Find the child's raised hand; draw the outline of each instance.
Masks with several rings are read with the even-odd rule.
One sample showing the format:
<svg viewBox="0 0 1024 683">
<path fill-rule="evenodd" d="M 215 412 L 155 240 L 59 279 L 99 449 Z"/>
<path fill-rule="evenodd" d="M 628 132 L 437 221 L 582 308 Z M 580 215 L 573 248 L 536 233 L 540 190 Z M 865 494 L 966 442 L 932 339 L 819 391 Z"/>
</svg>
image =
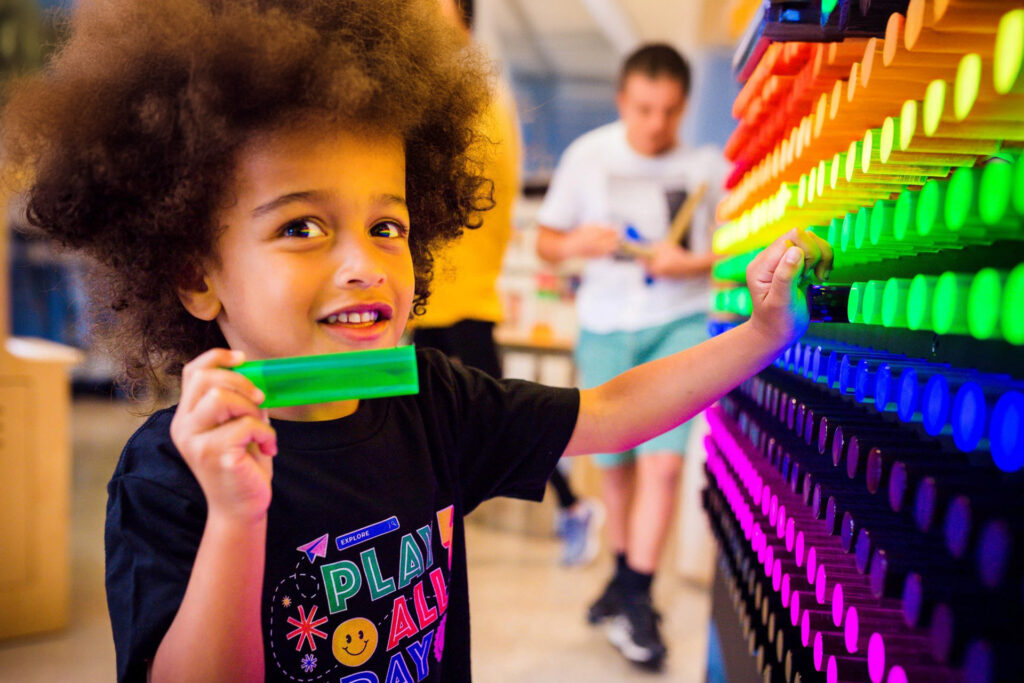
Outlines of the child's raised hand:
<svg viewBox="0 0 1024 683">
<path fill-rule="evenodd" d="M 794 229 L 785 234 L 762 251 L 747 267 L 746 276 L 753 303 L 751 323 L 763 333 L 783 346 L 795 340 L 805 332 L 809 321 L 809 316 L 804 295 L 798 289 L 804 278 L 812 272 L 820 280 L 826 279 L 831 272 L 833 259 L 832 249 L 826 241 L 806 230 Z"/>
<path fill-rule="evenodd" d="M 275 432 L 269 423 L 269 416 L 258 406 L 264 399 L 262 392 L 243 376 L 225 368 L 234 367 L 244 361 L 244 353 L 223 349 L 211 349 L 193 360 L 183 368 L 181 399 L 170 427 L 172 440 L 198 481 L 206 498 L 210 517 L 218 516 L 236 522 L 253 522 L 261 520 L 268 509 L 271 497 L 272 457 L 277 453 Z"/>
</svg>

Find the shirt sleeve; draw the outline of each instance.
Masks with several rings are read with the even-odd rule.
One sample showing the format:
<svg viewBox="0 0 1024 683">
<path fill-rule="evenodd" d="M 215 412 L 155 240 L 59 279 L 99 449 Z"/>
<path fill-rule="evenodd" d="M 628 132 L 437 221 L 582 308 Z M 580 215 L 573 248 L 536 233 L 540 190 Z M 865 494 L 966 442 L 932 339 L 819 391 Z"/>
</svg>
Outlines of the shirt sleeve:
<svg viewBox="0 0 1024 683">
<path fill-rule="evenodd" d="M 105 536 L 107 597 L 115 645 L 118 681 L 145 681 L 148 668 L 181 603 L 191 572 L 206 518 L 205 502 L 200 489 L 167 435 L 166 439 L 153 433 L 153 419 L 132 438 L 126 447 L 114 476 L 109 484 Z"/>
<path fill-rule="evenodd" d="M 581 152 L 578 141 L 569 146 L 556 167 L 541 205 L 536 215 L 537 222 L 544 226 L 563 231 L 572 230 L 580 221 L 580 195 Z"/>
<path fill-rule="evenodd" d="M 463 494 L 464 511 L 468 513 L 483 501 L 496 496 L 506 496 L 538 501 L 543 497 L 546 482 L 564 451 L 575 427 L 579 409 L 579 391 L 574 388 L 557 388 L 520 380 L 497 380 L 478 370 L 449 361 L 439 353 L 426 350 L 427 361 L 437 369 L 439 382 L 452 397 L 445 409 L 451 411 L 449 419 L 456 448 L 455 459 Z"/>
</svg>

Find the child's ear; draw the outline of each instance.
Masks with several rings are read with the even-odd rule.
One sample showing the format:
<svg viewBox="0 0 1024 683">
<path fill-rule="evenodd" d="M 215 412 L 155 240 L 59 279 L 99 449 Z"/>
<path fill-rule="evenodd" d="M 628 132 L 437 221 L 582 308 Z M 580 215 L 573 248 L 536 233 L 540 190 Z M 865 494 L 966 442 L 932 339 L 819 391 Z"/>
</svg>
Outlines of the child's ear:
<svg viewBox="0 0 1024 683">
<path fill-rule="evenodd" d="M 185 279 L 177 290 L 178 297 L 188 312 L 196 318 L 207 321 L 213 321 L 221 311 L 221 303 L 208 276 L 202 272 L 197 272 Z"/>
</svg>

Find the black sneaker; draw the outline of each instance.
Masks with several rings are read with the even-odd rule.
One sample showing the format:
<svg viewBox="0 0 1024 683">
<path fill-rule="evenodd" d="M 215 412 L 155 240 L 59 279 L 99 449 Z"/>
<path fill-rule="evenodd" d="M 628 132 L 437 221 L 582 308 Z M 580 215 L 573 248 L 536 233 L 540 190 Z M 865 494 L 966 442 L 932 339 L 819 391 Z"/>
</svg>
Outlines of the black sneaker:
<svg viewBox="0 0 1024 683">
<path fill-rule="evenodd" d="M 610 618 L 620 614 L 622 611 L 622 594 L 621 590 L 616 582 L 612 580 L 607 585 L 604 591 L 598 599 L 589 607 L 587 615 L 587 621 L 591 624 L 596 625 Z"/>
<path fill-rule="evenodd" d="M 660 670 L 666 655 L 666 649 L 660 635 L 658 627 L 660 616 L 652 607 L 649 595 L 636 595 L 622 601 L 622 612 L 613 618 L 609 623 L 606 634 L 608 639 L 627 660 L 640 667 L 652 670 Z"/>
</svg>

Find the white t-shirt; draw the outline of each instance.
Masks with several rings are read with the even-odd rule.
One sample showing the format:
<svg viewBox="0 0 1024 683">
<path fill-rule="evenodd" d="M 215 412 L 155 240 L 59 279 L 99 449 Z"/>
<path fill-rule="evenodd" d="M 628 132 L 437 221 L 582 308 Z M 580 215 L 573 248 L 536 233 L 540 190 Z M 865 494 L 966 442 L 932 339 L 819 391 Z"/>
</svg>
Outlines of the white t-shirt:
<svg viewBox="0 0 1024 683">
<path fill-rule="evenodd" d="M 559 163 L 537 215 L 539 224 L 565 232 L 587 222 L 607 223 L 624 232 L 631 226 L 646 240 L 657 243 L 667 236 L 672 218 L 689 193 L 705 182 L 709 190 L 695 215 L 687 237 L 687 248 L 696 253 L 709 253 L 715 206 L 721 195 L 721 183 L 728 166 L 718 150 L 710 146 L 691 150 L 680 145 L 656 157 L 641 156 L 628 145 L 624 123 L 616 121 L 584 134 L 569 146 Z M 710 292 L 707 276 L 683 279 L 656 279 L 648 284 L 645 271 L 639 262 L 610 257 L 587 260 L 577 298 L 578 319 L 582 328 L 591 332 L 634 331 L 659 325 L 707 310 Z"/>
</svg>

